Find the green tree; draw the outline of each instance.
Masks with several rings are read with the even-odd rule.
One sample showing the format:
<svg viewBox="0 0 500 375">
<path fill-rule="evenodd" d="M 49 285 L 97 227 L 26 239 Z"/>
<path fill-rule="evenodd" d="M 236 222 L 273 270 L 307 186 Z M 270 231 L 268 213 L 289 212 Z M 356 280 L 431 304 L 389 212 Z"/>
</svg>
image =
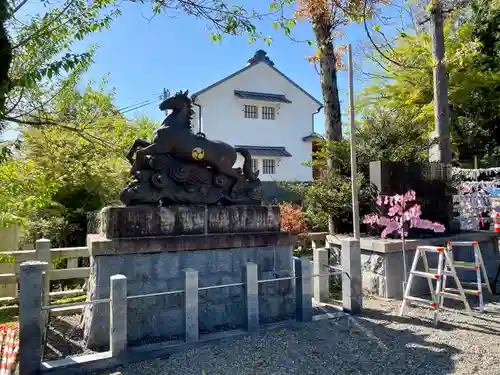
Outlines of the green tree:
<svg viewBox="0 0 500 375">
<path fill-rule="evenodd" d="M 429 145 L 426 123 L 416 119 L 414 114 L 409 112 L 405 113 L 381 108 L 373 108 L 364 113 L 361 120 L 357 125 L 357 144 L 358 180 L 359 197 L 361 217 L 365 214 L 372 212 L 372 204 L 377 193 L 375 187 L 369 183 L 369 162 L 378 160 L 385 161 L 420 162 L 427 158 Z M 328 214 L 332 214 L 336 233 L 348 232 L 352 231 L 352 217 L 350 167 L 350 148 L 348 140 L 344 140 L 337 142 L 322 142 L 319 151 L 314 154 L 315 160 L 312 164 L 324 170 L 321 177 L 310 185 L 286 183 L 283 187 L 298 195 L 302 198 L 308 225 L 314 231 L 322 231 L 327 230 Z M 332 171 L 327 171 L 325 159 L 331 158 L 336 166 Z"/>
<path fill-rule="evenodd" d="M 95 88 L 90 85 L 83 91 L 78 90 L 70 81 L 54 99 L 54 109 L 57 114 L 57 126 L 44 126 L 22 125 L 22 144 L 16 158 L 5 163 L 5 168 L 19 168 L 19 178 L 29 181 L 26 186 L 42 186 L 50 187 L 47 204 L 38 206 L 33 209 L 19 212 L 24 216 L 28 243 L 42 236 L 52 239 L 54 245 L 63 246 L 81 245 L 85 243 L 87 213 L 117 202 L 120 190 L 125 186 L 129 177 L 130 166 L 124 157 L 125 152 L 135 138 L 149 138 L 157 125 L 145 118 L 134 121 L 128 121 L 113 104 L 114 93 L 106 91 L 105 80 L 100 88 Z M 23 163 L 31 167 L 36 173 L 21 169 Z M 41 115 L 49 122 L 56 115 L 52 114 Z M 19 200 L 15 194 L 9 193 L 12 201 Z M 33 198 L 28 193 L 22 201 L 29 201 Z M 12 184 L 0 178 L 0 185 Z"/>
<path fill-rule="evenodd" d="M 470 17 L 462 15 L 460 24 L 455 15 L 448 19 L 445 25 L 446 67 L 448 74 L 448 82 L 454 157 L 455 163 L 470 160 L 474 154 L 484 159 L 485 163 L 497 163 L 500 158 L 500 105 L 497 93 L 500 88 L 500 74 L 498 69 L 492 69 L 492 65 L 499 61 L 495 48 L 496 43 L 492 43 L 488 38 L 497 38 L 494 33 L 485 35 L 485 31 L 498 28 L 499 11 L 494 2 L 483 2 L 475 1 Z M 433 128 L 433 114 L 434 108 L 432 84 L 432 74 L 433 60 L 431 56 L 431 38 L 428 32 L 421 32 L 416 34 L 405 34 L 398 37 L 395 45 L 384 51 L 392 60 L 379 59 L 384 69 L 383 78 L 378 79 L 363 95 L 364 104 L 393 111 L 398 114 L 413 113 L 416 119 L 426 124 L 430 132 Z"/>
<path fill-rule="evenodd" d="M 65 0 L 57 6 L 44 0 L 43 13 L 31 15 L 21 21 L 18 17 L 28 2 L 22 0 L 0 0 L 0 132 L 8 122 L 23 123 L 38 121 L 37 112 L 46 112 L 55 93 L 61 89 L 64 74 L 83 69 L 92 61 L 92 49 L 81 53 L 71 53 L 71 48 L 75 41 L 81 40 L 89 34 L 109 27 L 113 18 L 119 15 L 119 10 L 112 6 L 113 0 L 88 1 L 82 0 Z"/>
<path fill-rule="evenodd" d="M 58 182 L 50 181 L 36 165 L 33 161 L 26 161 L 18 159 L 10 159 L 0 165 L 0 184 L 2 187 L 0 190 L 0 227 L 8 227 L 12 224 L 24 224 L 31 213 L 49 206 L 52 204 L 52 195 L 58 190 Z"/>
</svg>

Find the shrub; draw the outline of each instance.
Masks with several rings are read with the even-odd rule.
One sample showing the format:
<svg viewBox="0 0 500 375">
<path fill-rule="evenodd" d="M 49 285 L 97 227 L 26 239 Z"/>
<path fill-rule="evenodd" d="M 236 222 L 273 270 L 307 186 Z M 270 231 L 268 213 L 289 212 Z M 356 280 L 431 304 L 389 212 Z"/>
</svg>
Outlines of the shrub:
<svg viewBox="0 0 500 375">
<path fill-rule="evenodd" d="M 299 234 L 307 232 L 307 227 L 305 219 L 300 207 L 297 205 L 293 205 L 289 203 L 284 203 L 280 205 L 281 217 L 281 228 L 293 234 Z"/>
</svg>

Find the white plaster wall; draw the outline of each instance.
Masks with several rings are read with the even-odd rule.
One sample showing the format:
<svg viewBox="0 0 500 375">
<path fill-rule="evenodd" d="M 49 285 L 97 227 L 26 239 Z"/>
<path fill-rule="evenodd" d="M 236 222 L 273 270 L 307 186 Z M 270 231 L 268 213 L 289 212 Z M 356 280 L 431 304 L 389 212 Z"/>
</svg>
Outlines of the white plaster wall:
<svg viewBox="0 0 500 375">
<path fill-rule="evenodd" d="M 311 143 L 302 141 L 302 137 L 310 134 L 312 130 L 312 114 L 318 110 L 318 104 L 265 63 L 260 63 L 251 68 L 200 95 L 196 102 L 202 106 L 202 130 L 209 139 L 220 140 L 233 145 L 264 146 L 278 146 L 285 147 L 293 156 L 279 158 L 275 175 L 262 175 L 262 162 L 260 162 L 260 177 L 262 181 L 279 180 L 312 181 L 312 168 L 300 164 L 311 159 Z M 292 103 L 280 103 L 275 120 L 265 120 L 261 119 L 260 107 L 267 102 L 256 102 L 239 99 L 234 96 L 234 90 L 238 90 L 277 94 L 284 94 Z M 259 106 L 259 119 L 244 119 L 244 104 L 253 104 Z M 198 108 L 194 107 L 196 113 L 193 119 L 193 130 L 197 132 L 199 128 L 198 119 Z M 266 103 L 275 106 L 277 103 Z M 237 167 L 242 160 L 236 163 Z"/>
</svg>

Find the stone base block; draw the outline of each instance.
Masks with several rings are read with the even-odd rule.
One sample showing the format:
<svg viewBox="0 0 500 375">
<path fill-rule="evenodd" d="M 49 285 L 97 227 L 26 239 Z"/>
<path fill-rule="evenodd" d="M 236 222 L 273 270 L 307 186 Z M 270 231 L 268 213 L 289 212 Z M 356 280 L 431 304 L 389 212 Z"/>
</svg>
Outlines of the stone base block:
<svg viewBox="0 0 500 375">
<path fill-rule="evenodd" d="M 177 290 L 182 291 L 184 287 L 184 269 L 190 268 L 199 271 L 199 287 L 237 283 L 243 283 L 245 279 L 244 269 L 247 262 L 255 262 L 258 266 L 258 280 L 286 277 L 293 275 L 293 255 L 291 241 L 287 244 L 281 244 L 259 247 L 225 248 L 206 250 L 167 251 L 148 253 L 136 253 L 109 255 L 97 255 L 91 257 L 91 271 L 88 287 L 88 300 L 109 298 L 110 284 L 110 275 L 121 274 L 127 277 L 128 296 L 133 296 Z M 158 296 L 128 299 L 128 340 L 131 345 L 157 340 L 182 337 L 184 333 L 183 294 Z M 247 320 L 243 285 L 199 291 L 199 321 L 200 333 L 208 333 L 231 328 L 245 328 Z M 259 284 L 259 314 L 260 324 L 293 317 L 295 313 L 294 280 L 286 280 Z M 107 303 L 85 307 L 83 324 L 85 340 L 89 348 L 102 350 L 109 345 L 109 308 Z"/>
<path fill-rule="evenodd" d="M 177 205 L 166 207 L 139 206 L 127 207 L 105 207 L 97 216 L 97 233 L 107 238 L 125 238 L 165 236 L 211 234 L 228 233 L 273 232 L 280 232 L 280 213 L 279 206 L 188 206 Z"/>
</svg>

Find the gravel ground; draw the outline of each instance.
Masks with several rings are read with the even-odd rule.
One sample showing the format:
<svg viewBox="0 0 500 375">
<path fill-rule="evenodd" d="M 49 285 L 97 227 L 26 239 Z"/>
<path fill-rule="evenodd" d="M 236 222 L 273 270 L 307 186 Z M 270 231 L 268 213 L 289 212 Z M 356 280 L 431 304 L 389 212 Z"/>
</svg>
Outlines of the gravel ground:
<svg viewBox="0 0 500 375">
<path fill-rule="evenodd" d="M 268 332 L 260 337 L 246 337 L 239 340 L 204 346 L 163 358 L 130 365 L 94 375 L 168 375 L 173 374 L 200 375 L 275 375 L 312 374 L 316 375 L 349 374 L 378 374 L 382 375 L 405 374 L 433 375 L 456 374 L 500 375 L 500 297 L 488 303 L 486 312 L 482 314 L 474 313 L 473 317 L 466 315 L 460 310 L 443 311 L 442 322 L 438 329 L 432 328 L 432 316 L 429 310 L 414 307 L 409 312 L 410 317 L 399 317 L 397 313 L 399 302 L 365 297 L 363 314 L 353 317 L 345 316 L 333 319 L 297 325 L 295 329 L 282 329 Z"/>
</svg>

